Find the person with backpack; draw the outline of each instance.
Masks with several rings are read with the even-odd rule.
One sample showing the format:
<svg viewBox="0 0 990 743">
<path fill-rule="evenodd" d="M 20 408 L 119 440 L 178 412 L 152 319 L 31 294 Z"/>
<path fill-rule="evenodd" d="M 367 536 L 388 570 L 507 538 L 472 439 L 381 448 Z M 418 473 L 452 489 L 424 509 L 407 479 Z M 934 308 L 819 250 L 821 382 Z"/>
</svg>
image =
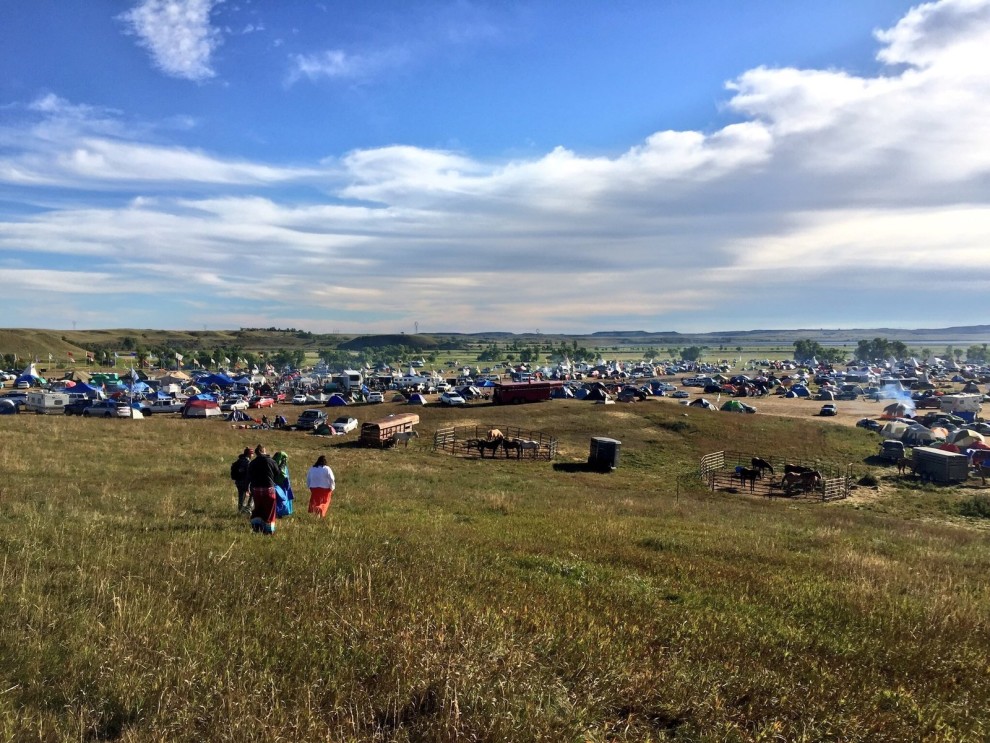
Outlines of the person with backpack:
<svg viewBox="0 0 990 743">
<path fill-rule="evenodd" d="M 252 508 L 252 499 L 249 492 L 250 483 L 249 468 L 251 461 L 252 452 L 251 448 L 246 448 L 232 464 L 230 468 L 230 477 L 235 483 L 237 488 L 238 504 L 238 512 L 247 514 L 251 512 Z"/>
</svg>

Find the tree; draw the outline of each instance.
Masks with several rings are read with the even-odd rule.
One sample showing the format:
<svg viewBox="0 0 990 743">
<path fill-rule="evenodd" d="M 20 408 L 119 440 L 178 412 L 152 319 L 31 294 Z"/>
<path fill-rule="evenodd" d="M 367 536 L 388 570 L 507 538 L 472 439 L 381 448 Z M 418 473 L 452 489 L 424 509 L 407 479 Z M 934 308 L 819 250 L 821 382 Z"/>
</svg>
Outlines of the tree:
<svg viewBox="0 0 990 743">
<path fill-rule="evenodd" d="M 690 361 L 696 361 L 702 357 L 703 353 L 707 346 L 690 346 L 680 350 L 680 355 L 683 360 Z"/>
</svg>

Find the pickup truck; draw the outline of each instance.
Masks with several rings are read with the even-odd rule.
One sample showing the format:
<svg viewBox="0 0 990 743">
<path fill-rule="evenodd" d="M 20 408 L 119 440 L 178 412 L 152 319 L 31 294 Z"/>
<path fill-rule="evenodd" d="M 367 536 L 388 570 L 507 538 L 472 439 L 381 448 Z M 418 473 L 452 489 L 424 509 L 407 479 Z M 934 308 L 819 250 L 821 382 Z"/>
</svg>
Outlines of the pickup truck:
<svg viewBox="0 0 990 743">
<path fill-rule="evenodd" d="M 155 400 L 145 401 L 146 413 L 152 414 L 161 413 L 177 413 L 181 412 L 185 404 L 185 400 L 173 399 Z"/>
<path fill-rule="evenodd" d="M 94 401 L 87 398 L 72 400 L 63 407 L 63 413 L 68 416 L 75 415 L 83 415 L 86 409 L 93 405 Z"/>
</svg>

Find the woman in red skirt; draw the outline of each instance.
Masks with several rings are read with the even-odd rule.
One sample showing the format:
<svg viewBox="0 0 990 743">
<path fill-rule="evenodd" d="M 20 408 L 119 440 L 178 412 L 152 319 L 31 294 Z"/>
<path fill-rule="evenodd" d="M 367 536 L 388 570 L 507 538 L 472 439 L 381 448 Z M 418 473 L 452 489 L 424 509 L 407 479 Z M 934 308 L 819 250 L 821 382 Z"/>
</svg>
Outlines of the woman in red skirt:
<svg viewBox="0 0 990 743">
<path fill-rule="evenodd" d="M 327 464 L 326 456 L 321 455 L 309 470 L 307 476 L 307 485 L 311 492 L 311 496 L 307 512 L 318 514 L 321 518 L 325 517 L 326 512 L 330 504 L 335 486 L 335 480 L 333 472 Z"/>
</svg>

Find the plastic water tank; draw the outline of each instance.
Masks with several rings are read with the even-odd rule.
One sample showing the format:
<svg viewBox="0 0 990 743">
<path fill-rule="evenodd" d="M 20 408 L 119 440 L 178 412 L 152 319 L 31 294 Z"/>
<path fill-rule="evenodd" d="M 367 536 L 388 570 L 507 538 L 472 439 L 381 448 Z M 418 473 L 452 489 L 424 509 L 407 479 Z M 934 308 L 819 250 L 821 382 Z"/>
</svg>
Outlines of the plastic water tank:
<svg viewBox="0 0 990 743">
<path fill-rule="evenodd" d="M 618 466 L 621 447 L 621 442 L 615 439 L 603 437 L 593 437 L 591 440 L 590 452 L 588 460 L 589 466 L 604 472 L 614 470 Z"/>
</svg>

